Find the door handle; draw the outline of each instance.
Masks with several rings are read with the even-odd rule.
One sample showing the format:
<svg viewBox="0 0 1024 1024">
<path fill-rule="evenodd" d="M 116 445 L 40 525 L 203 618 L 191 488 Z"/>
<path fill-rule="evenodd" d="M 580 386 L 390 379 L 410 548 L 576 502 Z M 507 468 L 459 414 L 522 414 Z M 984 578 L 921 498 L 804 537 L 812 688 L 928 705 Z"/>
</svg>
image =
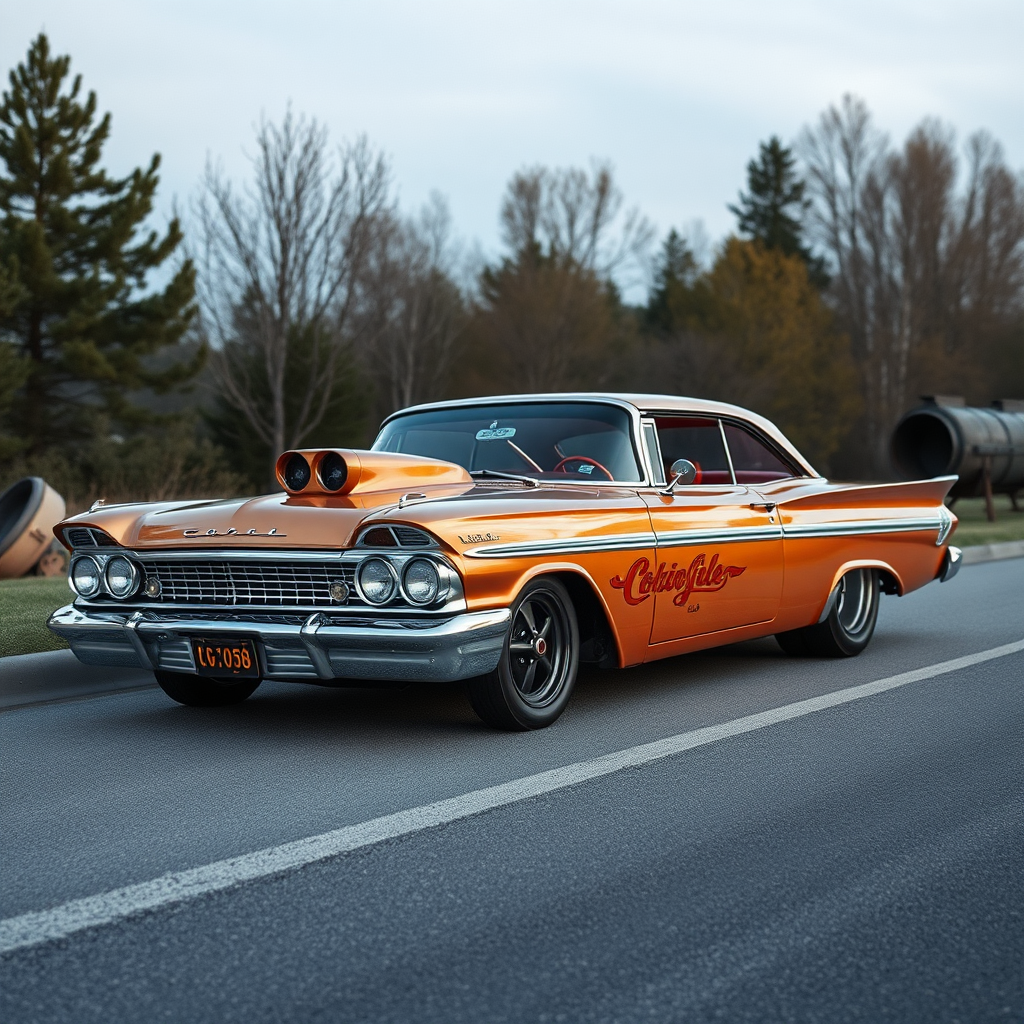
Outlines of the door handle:
<svg viewBox="0 0 1024 1024">
<path fill-rule="evenodd" d="M 771 513 L 776 509 L 778 503 L 770 502 L 755 502 L 750 504 L 750 509 L 762 509 L 766 512 Z"/>
</svg>

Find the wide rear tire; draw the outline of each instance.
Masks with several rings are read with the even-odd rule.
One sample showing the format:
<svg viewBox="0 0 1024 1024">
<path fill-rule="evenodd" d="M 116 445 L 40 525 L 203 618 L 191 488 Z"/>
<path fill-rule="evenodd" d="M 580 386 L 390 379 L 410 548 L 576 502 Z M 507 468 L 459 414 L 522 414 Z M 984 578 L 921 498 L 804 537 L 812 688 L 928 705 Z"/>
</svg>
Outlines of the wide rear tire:
<svg viewBox="0 0 1024 1024">
<path fill-rule="evenodd" d="M 866 648 L 873 634 L 877 620 L 880 596 L 880 586 L 877 569 L 857 569 L 845 573 L 837 586 L 838 592 L 829 613 L 823 621 L 814 625 L 776 635 L 776 639 L 787 654 L 823 657 L 854 657 Z"/>
<path fill-rule="evenodd" d="M 485 723 L 499 729 L 522 731 L 546 727 L 557 719 L 567 704 L 577 677 L 580 644 L 575 610 L 566 588 L 555 579 L 541 578 L 527 583 L 512 606 L 510 626 L 498 666 L 492 673 L 468 681 L 466 687 L 473 709 Z"/>
<path fill-rule="evenodd" d="M 243 679 L 223 679 L 157 670 L 154 674 L 162 690 L 175 701 L 186 706 L 199 707 L 222 707 L 240 703 L 248 698 L 260 684 L 261 680 Z"/>
</svg>

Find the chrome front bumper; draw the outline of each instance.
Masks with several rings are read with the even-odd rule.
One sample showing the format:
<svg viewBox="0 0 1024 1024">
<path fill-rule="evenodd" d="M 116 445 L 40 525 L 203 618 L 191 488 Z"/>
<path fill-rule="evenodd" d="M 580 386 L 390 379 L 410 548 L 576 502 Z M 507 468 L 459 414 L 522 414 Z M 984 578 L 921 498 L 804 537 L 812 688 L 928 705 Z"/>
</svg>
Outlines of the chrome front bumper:
<svg viewBox="0 0 1024 1024">
<path fill-rule="evenodd" d="M 441 620 L 378 621 L 342 625 L 320 613 L 311 614 L 302 624 L 234 619 L 173 618 L 143 613 L 84 610 L 68 605 L 53 613 L 47 626 L 68 642 L 74 654 L 84 664 L 130 667 L 189 673 L 196 672 L 190 638 L 247 638 L 255 641 L 263 679 L 319 681 L 366 680 L 422 682 L 466 679 L 492 671 L 498 664 L 510 618 L 509 609 L 463 613 Z"/>
</svg>

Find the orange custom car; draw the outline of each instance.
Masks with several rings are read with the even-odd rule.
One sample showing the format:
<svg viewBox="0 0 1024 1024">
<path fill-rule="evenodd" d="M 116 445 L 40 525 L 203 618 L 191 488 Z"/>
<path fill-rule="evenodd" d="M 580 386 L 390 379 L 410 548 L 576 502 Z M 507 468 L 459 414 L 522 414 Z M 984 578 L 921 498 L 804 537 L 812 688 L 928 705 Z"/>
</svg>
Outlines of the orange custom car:
<svg viewBox="0 0 1024 1024">
<path fill-rule="evenodd" d="M 958 571 L 961 552 L 947 543 L 956 521 L 943 502 L 956 477 L 871 485 L 832 483 L 821 477 L 771 422 L 733 405 L 660 395 L 566 394 L 490 398 L 413 407 L 387 418 L 371 450 L 324 449 L 285 452 L 276 464 L 283 492 L 258 498 L 98 507 L 58 524 L 56 535 L 71 550 L 70 584 L 78 597 L 48 622 L 83 663 L 147 668 L 171 697 L 188 705 L 221 705 L 243 700 L 265 679 L 336 685 L 465 679 L 472 706 L 492 726 L 526 729 L 548 725 L 565 709 L 581 662 L 622 667 L 773 633 L 790 654 L 851 657 L 867 646 L 875 626 L 880 593 L 901 595 Z"/>
</svg>

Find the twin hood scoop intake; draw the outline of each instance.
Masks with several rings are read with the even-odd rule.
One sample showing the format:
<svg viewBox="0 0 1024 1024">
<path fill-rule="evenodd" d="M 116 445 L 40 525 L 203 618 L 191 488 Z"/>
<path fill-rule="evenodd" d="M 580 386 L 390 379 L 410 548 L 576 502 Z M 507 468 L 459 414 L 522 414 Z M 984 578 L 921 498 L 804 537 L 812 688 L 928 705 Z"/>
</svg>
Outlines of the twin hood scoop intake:
<svg viewBox="0 0 1024 1024">
<path fill-rule="evenodd" d="M 448 462 L 395 453 L 348 449 L 327 449 L 323 450 L 294 450 L 283 453 L 276 462 L 276 476 L 283 488 L 291 495 L 313 496 L 317 495 L 340 496 L 372 491 L 387 491 L 443 485 L 473 484 L 472 478 L 464 468 Z"/>
</svg>

